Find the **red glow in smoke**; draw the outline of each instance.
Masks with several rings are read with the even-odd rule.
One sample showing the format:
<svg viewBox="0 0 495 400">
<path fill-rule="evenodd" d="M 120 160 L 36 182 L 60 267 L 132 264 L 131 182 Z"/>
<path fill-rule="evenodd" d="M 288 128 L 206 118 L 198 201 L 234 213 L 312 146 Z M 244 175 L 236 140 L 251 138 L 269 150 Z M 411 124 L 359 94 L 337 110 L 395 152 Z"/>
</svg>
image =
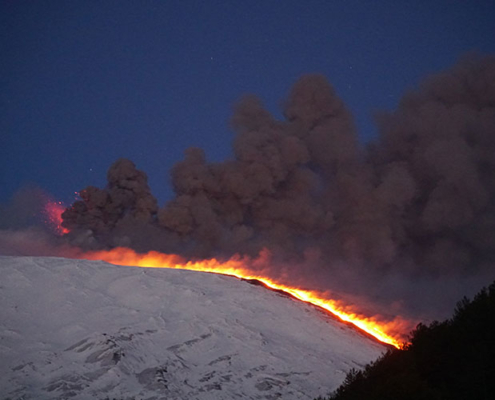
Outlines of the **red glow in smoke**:
<svg viewBox="0 0 495 400">
<path fill-rule="evenodd" d="M 45 222 L 56 234 L 61 235 L 69 233 L 69 230 L 62 226 L 63 219 L 62 218 L 62 214 L 66 208 L 62 202 L 58 201 L 54 201 L 47 199 L 43 208 L 43 213 L 45 217 Z"/>
</svg>

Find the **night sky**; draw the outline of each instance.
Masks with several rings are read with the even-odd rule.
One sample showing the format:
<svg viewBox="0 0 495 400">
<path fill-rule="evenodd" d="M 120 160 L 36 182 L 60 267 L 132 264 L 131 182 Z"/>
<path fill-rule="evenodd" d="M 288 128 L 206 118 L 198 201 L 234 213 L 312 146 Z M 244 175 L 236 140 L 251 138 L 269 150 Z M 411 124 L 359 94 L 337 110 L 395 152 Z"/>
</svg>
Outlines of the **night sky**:
<svg viewBox="0 0 495 400">
<path fill-rule="evenodd" d="M 119 157 L 127 157 L 148 174 L 152 191 L 162 205 L 171 195 L 169 172 L 172 165 L 182 159 L 184 150 L 191 146 L 203 147 L 210 162 L 231 158 L 232 133 L 228 124 L 233 105 L 244 94 L 253 93 L 259 96 L 271 112 L 280 117 L 280 105 L 297 78 L 306 73 L 322 72 L 335 87 L 355 117 L 361 140 L 372 140 L 374 134 L 373 113 L 377 110 L 394 108 L 404 91 L 415 86 L 425 75 L 450 67 L 466 52 L 495 53 L 495 3 L 491 1 L 121 1 L 2 1 L 0 5 L 0 203 L 8 200 L 15 191 L 27 185 L 37 185 L 61 201 L 72 202 L 75 192 L 89 185 L 104 186 L 107 168 Z"/>
</svg>

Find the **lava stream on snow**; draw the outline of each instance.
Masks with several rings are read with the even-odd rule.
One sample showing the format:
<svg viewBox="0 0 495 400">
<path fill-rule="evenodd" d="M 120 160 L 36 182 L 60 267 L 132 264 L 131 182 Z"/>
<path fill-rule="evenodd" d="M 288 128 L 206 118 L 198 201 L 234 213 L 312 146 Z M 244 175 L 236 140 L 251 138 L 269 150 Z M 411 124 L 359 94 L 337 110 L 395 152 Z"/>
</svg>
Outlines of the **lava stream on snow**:
<svg viewBox="0 0 495 400">
<path fill-rule="evenodd" d="M 249 269 L 248 264 L 245 259 L 237 256 L 225 261 L 219 261 L 215 258 L 197 261 L 188 261 L 177 255 L 170 255 L 152 251 L 145 254 L 140 254 L 131 249 L 125 248 L 117 248 L 107 251 L 100 251 L 82 252 L 73 258 L 93 260 L 102 260 L 115 265 L 144 267 L 151 268 L 164 268 L 190 270 L 231 276 L 246 280 L 255 280 L 260 282 L 272 289 L 287 293 L 301 301 L 315 305 L 329 312 L 344 321 L 353 325 L 382 342 L 399 348 L 405 340 L 403 326 L 410 324 L 398 317 L 391 321 L 382 322 L 377 318 L 367 317 L 356 312 L 350 311 L 350 307 L 341 302 L 328 298 L 328 294 L 321 292 L 289 286 L 281 283 L 269 277 L 258 274 Z"/>
</svg>

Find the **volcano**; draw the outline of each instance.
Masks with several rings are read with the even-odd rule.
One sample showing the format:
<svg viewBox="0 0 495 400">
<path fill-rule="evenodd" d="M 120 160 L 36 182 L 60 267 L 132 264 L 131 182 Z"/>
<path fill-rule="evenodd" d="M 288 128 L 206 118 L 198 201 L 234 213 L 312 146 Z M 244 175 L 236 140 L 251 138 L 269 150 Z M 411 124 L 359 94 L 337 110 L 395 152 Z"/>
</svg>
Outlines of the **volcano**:
<svg viewBox="0 0 495 400">
<path fill-rule="evenodd" d="M 0 366 L 1 397 L 13 399 L 107 399 L 277 399 L 309 399 L 329 393 L 341 383 L 351 368 L 358 368 L 375 359 L 386 350 L 385 345 L 314 307 L 258 285 L 226 276 L 191 271 L 114 266 L 101 261 L 73 260 L 60 258 L 24 257 L 0 257 L 0 267 L 2 272 L 0 329 L 2 362 Z"/>
</svg>

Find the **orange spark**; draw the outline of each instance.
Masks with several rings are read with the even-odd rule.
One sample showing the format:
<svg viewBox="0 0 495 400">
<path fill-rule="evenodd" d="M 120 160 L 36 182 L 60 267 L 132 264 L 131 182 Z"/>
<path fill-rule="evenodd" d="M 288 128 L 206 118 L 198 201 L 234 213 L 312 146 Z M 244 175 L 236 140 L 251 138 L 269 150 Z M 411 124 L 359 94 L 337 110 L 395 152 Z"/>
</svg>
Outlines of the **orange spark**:
<svg viewBox="0 0 495 400">
<path fill-rule="evenodd" d="M 302 301 L 321 307 L 342 320 L 352 324 L 382 342 L 400 348 L 404 338 L 403 333 L 407 322 L 399 318 L 385 323 L 376 317 L 366 317 L 357 312 L 353 312 L 351 307 L 338 301 L 327 298 L 328 294 L 289 286 L 276 281 L 269 277 L 256 273 L 249 269 L 249 261 L 240 257 L 235 257 L 223 262 L 213 258 L 199 261 L 188 261 L 179 256 L 160 253 L 152 251 L 146 254 L 139 254 L 128 248 L 117 248 L 112 250 L 91 252 L 79 254 L 79 258 L 94 260 L 102 260 L 116 265 L 161 268 L 192 270 L 226 275 L 248 280 L 257 280 L 271 288 L 285 292 Z"/>
</svg>

